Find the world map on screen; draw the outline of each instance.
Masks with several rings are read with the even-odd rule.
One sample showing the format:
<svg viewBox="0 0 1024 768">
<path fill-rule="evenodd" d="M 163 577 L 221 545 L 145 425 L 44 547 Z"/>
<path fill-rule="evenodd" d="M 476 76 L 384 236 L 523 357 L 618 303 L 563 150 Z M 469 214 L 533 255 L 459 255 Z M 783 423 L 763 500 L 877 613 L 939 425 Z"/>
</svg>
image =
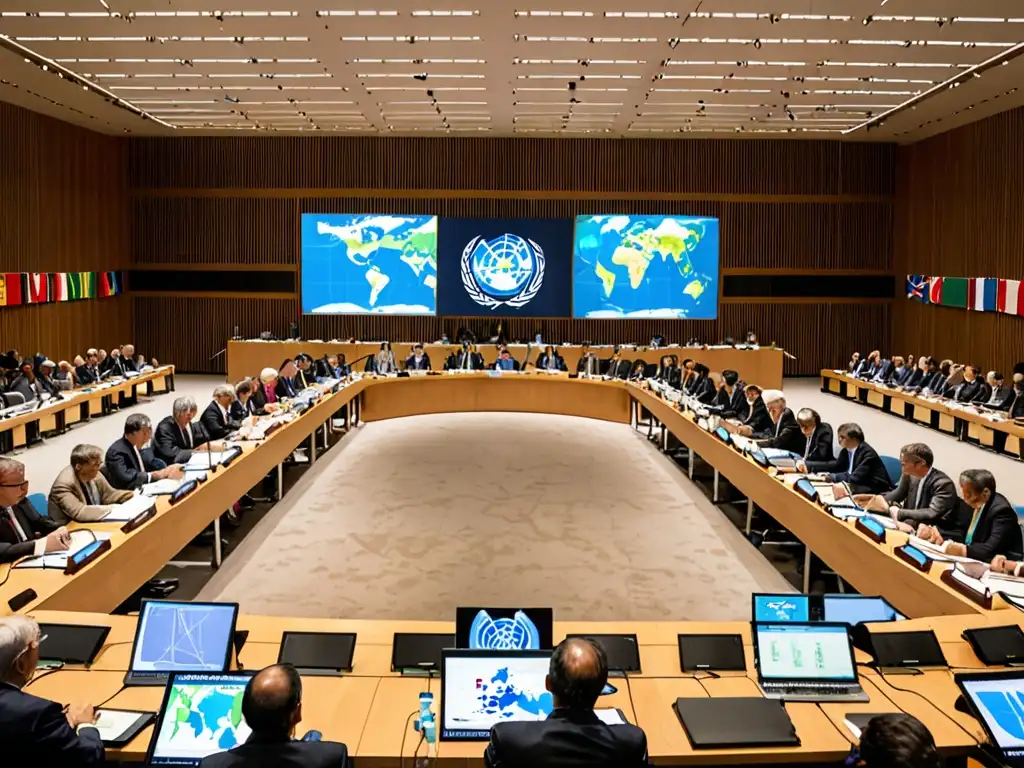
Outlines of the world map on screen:
<svg viewBox="0 0 1024 768">
<path fill-rule="evenodd" d="M 498 668 L 488 682 L 482 679 L 477 679 L 478 707 L 474 714 L 484 717 L 498 717 L 504 719 L 542 719 L 551 713 L 553 706 L 552 695 L 546 691 L 541 693 L 531 692 L 529 684 L 522 686 L 518 685 L 516 677 L 507 667 Z"/>
<path fill-rule="evenodd" d="M 241 709 L 244 687 L 231 683 L 223 685 L 201 685 L 175 684 L 170 692 L 159 740 L 159 752 L 187 756 L 204 755 L 233 748 L 247 739 L 251 731 L 243 720 Z"/>
<path fill-rule="evenodd" d="M 595 215 L 577 217 L 574 244 L 574 316 L 593 318 L 666 318 L 711 319 L 717 317 L 719 244 L 717 219 L 652 216 Z"/>
<path fill-rule="evenodd" d="M 304 313 L 326 313 L 435 314 L 437 279 L 437 218 L 433 216 L 416 216 L 325 214 L 302 214 L 302 305 Z"/>
</svg>

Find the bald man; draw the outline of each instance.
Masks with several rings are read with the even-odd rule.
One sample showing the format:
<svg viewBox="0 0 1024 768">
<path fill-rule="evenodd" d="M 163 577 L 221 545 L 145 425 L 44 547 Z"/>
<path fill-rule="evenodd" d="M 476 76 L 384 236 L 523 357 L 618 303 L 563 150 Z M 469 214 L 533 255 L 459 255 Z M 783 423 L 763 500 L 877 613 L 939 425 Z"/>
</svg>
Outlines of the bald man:
<svg viewBox="0 0 1024 768">
<path fill-rule="evenodd" d="M 297 741 L 294 737 L 301 718 L 302 683 L 298 671 L 290 664 L 278 664 L 262 669 L 248 683 L 243 694 L 242 715 L 252 732 L 245 743 L 228 751 L 208 756 L 201 761 L 200 768 L 350 768 L 346 744 L 325 741 Z"/>
<path fill-rule="evenodd" d="M 642 729 L 632 725 L 605 725 L 595 713 L 594 707 L 607 681 L 608 673 L 606 654 L 599 644 L 587 638 L 568 638 L 557 646 L 552 654 L 546 686 L 553 696 L 554 709 L 546 720 L 538 722 L 502 722 L 493 726 L 484 756 L 486 766 L 492 768 L 630 768 L 648 765 L 646 736 Z"/>
</svg>

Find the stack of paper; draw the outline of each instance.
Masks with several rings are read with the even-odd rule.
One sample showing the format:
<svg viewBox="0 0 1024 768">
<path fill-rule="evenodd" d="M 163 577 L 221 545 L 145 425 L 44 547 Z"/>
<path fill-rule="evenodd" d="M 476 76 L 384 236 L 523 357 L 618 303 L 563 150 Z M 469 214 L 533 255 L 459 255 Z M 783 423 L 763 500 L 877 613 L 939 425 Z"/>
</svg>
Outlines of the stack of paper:
<svg viewBox="0 0 1024 768">
<path fill-rule="evenodd" d="M 915 535 L 911 535 L 907 543 L 925 553 L 931 559 L 941 562 L 949 562 L 970 563 L 979 562 L 971 558 L 951 555 L 945 553 L 941 547 L 921 539 Z"/>
<path fill-rule="evenodd" d="M 143 485 L 141 489 L 142 494 L 149 496 L 166 495 L 173 494 L 184 481 L 179 479 L 166 478 L 161 480 Z"/>
<path fill-rule="evenodd" d="M 126 522 L 133 519 L 137 516 L 155 505 L 155 499 L 150 496 L 144 495 L 136 495 L 127 501 L 117 505 L 113 506 L 109 514 L 103 518 L 103 522 Z"/>
</svg>

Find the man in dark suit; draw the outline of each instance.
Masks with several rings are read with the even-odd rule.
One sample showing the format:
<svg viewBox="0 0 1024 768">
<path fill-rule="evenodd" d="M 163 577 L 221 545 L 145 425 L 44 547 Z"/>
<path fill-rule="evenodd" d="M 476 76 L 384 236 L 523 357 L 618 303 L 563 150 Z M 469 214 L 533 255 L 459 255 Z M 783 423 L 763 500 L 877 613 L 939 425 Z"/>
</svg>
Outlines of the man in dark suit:
<svg viewBox="0 0 1024 768">
<path fill-rule="evenodd" d="M 722 383 L 711 405 L 714 409 L 718 409 L 722 418 L 735 418 L 741 410 L 745 410 L 747 406 L 745 393 L 737 372 L 728 368 L 722 374 Z"/>
<path fill-rule="evenodd" d="M 89 727 L 98 718 L 91 704 L 66 706 L 32 695 L 23 690 L 34 674 L 39 661 L 40 629 L 34 619 L 19 614 L 0 619 L 0 742 L 5 766 L 38 766 L 48 768 L 74 768 L 104 764 L 104 746 L 97 728 Z"/>
<path fill-rule="evenodd" d="M 227 751 L 210 755 L 201 761 L 200 768 L 347 768 L 350 764 L 346 745 L 338 742 L 320 741 L 300 741 L 293 739 L 302 717 L 302 682 L 297 670 L 289 664 L 277 664 L 263 669 L 249 681 L 243 694 L 241 709 L 244 720 L 252 731 L 246 742 Z"/>
<path fill-rule="evenodd" d="M 755 384 L 748 384 L 745 388 L 746 402 L 743 409 L 737 414 L 740 424 L 736 428 L 736 432 L 747 437 L 752 437 L 759 434 L 765 434 L 773 427 L 773 422 L 762 397 L 762 389 Z"/>
<path fill-rule="evenodd" d="M 567 366 L 564 359 L 552 345 L 546 345 L 543 350 L 538 356 L 534 368 L 539 371 L 567 371 Z"/>
<path fill-rule="evenodd" d="M 293 360 L 285 359 L 278 370 L 277 382 L 275 388 L 276 397 L 279 399 L 295 397 L 299 391 L 296 387 L 293 380 L 298 375 L 298 369 Z"/>
<path fill-rule="evenodd" d="M 952 386 L 948 386 L 943 395 L 957 402 L 972 402 L 982 393 L 988 388 L 978 375 L 978 370 L 976 366 L 968 365 L 963 368 L 963 382 Z"/>
<path fill-rule="evenodd" d="M 510 352 L 505 345 L 500 349 L 498 358 L 493 367 L 496 370 L 509 370 L 516 371 L 520 370 L 520 365 L 519 361 L 512 357 Z"/>
<path fill-rule="evenodd" d="M 557 646 L 552 655 L 546 685 L 552 695 L 554 708 L 546 720 L 538 722 L 501 722 L 492 727 L 484 758 L 486 768 L 638 768 L 648 765 L 646 736 L 642 729 L 630 724 L 608 725 L 602 722 L 594 712 L 594 707 L 607 681 L 608 674 L 606 653 L 596 642 L 585 638 L 567 638 Z"/>
<path fill-rule="evenodd" d="M 300 353 L 296 358 L 295 362 L 296 370 L 292 383 L 296 391 L 300 391 L 316 383 L 316 373 L 312 357 L 305 353 Z"/>
<path fill-rule="evenodd" d="M 694 363 L 693 370 L 695 374 L 691 380 L 686 390 L 691 396 L 702 402 L 706 402 L 705 398 L 712 398 L 714 395 L 714 386 L 710 379 L 710 370 L 705 364 L 699 363 Z"/>
<path fill-rule="evenodd" d="M 600 361 L 597 356 L 590 348 L 589 343 L 584 342 L 581 349 L 581 357 L 577 363 L 576 372 L 580 374 L 595 376 L 600 375 Z"/>
<path fill-rule="evenodd" d="M 1009 560 L 1020 560 L 1024 554 L 1024 540 L 1015 510 L 1004 496 L 996 492 L 996 480 L 990 471 L 982 469 L 971 469 L 963 471 L 958 479 L 963 500 L 952 524 L 934 526 L 921 524 L 917 533 L 920 538 L 942 547 L 945 554 L 968 557 L 987 563 L 1000 554 Z"/>
<path fill-rule="evenodd" d="M 24 465 L 13 459 L 0 457 L 0 563 L 10 563 L 23 557 L 41 555 L 47 552 L 57 552 L 67 550 L 71 542 L 67 529 L 59 525 L 50 518 L 41 516 L 27 499 L 28 487 Z M 0 675 L 4 669 L 0 667 Z"/>
<path fill-rule="evenodd" d="M 921 522 L 936 525 L 948 525 L 954 518 L 960 503 L 954 482 L 945 473 L 933 467 L 934 455 L 929 446 L 921 443 L 912 443 L 902 447 L 900 452 L 901 474 L 900 482 L 894 490 L 878 495 L 859 495 L 854 500 L 861 506 L 872 511 L 890 515 L 895 522 L 905 524 L 900 528 L 911 534 Z"/>
<path fill-rule="evenodd" d="M 212 401 L 206 408 L 200 418 L 200 423 L 211 439 L 222 440 L 240 427 L 240 422 L 233 419 L 230 413 L 230 409 L 234 401 L 235 393 L 235 388 L 227 384 L 221 384 L 214 389 Z"/>
<path fill-rule="evenodd" d="M 864 441 L 864 433 L 858 424 L 848 423 L 838 427 L 838 438 L 841 449 L 838 456 L 832 462 L 803 462 L 809 472 L 824 473 L 830 481 L 836 484 L 837 499 L 846 493 L 840 484 L 847 484 L 853 494 L 881 494 L 891 490 L 890 479 L 883 463 L 875 450 Z"/>
<path fill-rule="evenodd" d="M 991 388 L 991 392 L 989 398 L 981 404 L 988 409 L 998 411 L 1008 411 L 1014 402 L 1015 395 L 1014 388 L 1006 385 L 1004 377 L 1002 373 L 993 371 L 989 376 L 989 383 Z"/>
<path fill-rule="evenodd" d="M 90 348 L 87 352 L 82 365 L 76 365 L 76 374 L 79 386 L 86 386 L 90 384 L 98 382 L 101 374 L 96 364 L 96 351 Z"/>
<path fill-rule="evenodd" d="M 892 367 L 885 378 L 880 379 L 876 376 L 876 381 L 891 386 L 900 386 L 909 377 L 912 372 L 910 368 L 906 366 L 904 358 L 900 356 L 894 356 L 892 359 Z"/>
<path fill-rule="evenodd" d="M 483 370 L 485 366 L 482 355 L 478 352 L 475 344 L 467 342 L 457 355 L 456 360 L 456 370 Z"/>
<path fill-rule="evenodd" d="M 141 448 L 152 438 L 152 427 L 150 419 L 142 413 L 136 413 L 127 417 L 124 427 L 123 437 L 115 441 L 107 450 L 104 460 L 104 472 L 112 487 L 124 490 L 134 490 L 148 483 L 166 478 L 179 479 L 183 477 L 182 466 L 173 463 L 169 465 L 155 461 L 152 450 Z"/>
<path fill-rule="evenodd" d="M 211 442 L 211 438 L 206 429 L 200 422 L 191 422 L 199 410 L 193 398 L 187 396 L 174 399 L 172 407 L 172 415 L 161 420 L 157 426 L 153 438 L 153 446 L 154 456 L 169 465 L 187 463 L 194 451 L 221 450 L 220 446 Z"/>
<path fill-rule="evenodd" d="M 772 424 L 769 429 L 756 435 L 761 446 L 769 448 L 789 451 L 800 456 L 804 448 L 806 441 L 802 433 L 792 410 L 788 408 L 782 392 L 778 390 L 768 390 L 762 393 L 762 398 L 768 411 Z"/>
<path fill-rule="evenodd" d="M 410 354 L 405 361 L 405 366 L 406 370 L 430 370 L 431 365 L 429 356 L 424 350 L 423 345 L 418 343 L 413 346 Z"/>
<path fill-rule="evenodd" d="M 136 372 L 138 369 L 135 359 L 135 350 L 134 346 L 130 344 L 126 344 L 121 348 L 120 353 L 121 368 L 125 372 Z"/>
<path fill-rule="evenodd" d="M 671 355 L 666 355 L 661 358 L 655 379 L 666 384 L 671 387 L 679 389 L 681 381 L 681 372 L 675 357 Z"/>
<path fill-rule="evenodd" d="M 612 378 L 623 379 L 627 378 L 631 365 L 631 361 L 621 358 L 621 346 L 615 346 L 612 357 L 607 361 L 607 366 L 606 375 Z"/>
<path fill-rule="evenodd" d="M 814 409 L 804 408 L 796 414 L 796 419 L 804 440 L 803 449 L 800 453 L 804 462 L 832 462 L 835 458 L 833 444 L 833 430 L 830 424 L 822 422 L 819 414 Z"/>
<path fill-rule="evenodd" d="M 870 380 L 875 376 L 879 369 L 881 362 L 881 358 L 880 351 L 874 349 L 862 363 L 859 368 L 859 373 L 855 374 L 860 378 Z"/>
</svg>

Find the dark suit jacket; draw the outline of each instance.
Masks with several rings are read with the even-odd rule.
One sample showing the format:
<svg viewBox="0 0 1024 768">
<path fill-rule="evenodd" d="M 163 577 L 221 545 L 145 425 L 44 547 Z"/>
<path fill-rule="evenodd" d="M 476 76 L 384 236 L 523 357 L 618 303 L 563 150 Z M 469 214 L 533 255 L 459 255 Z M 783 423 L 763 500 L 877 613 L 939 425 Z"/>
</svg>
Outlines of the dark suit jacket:
<svg viewBox="0 0 1024 768">
<path fill-rule="evenodd" d="M 346 768 L 350 765 L 346 744 L 328 741 L 310 742 L 295 741 L 275 742 L 250 738 L 247 742 L 228 751 L 214 754 L 203 759 L 200 764 L 201 768 Z"/>
<path fill-rule="evenodd" d="M 83 728 L 80 734 L 76 734 L 69 724 L 60 704 L 34 696 L 5 683 L 0 683 L 0 742 L 3 746 L 4 764 L 12 766 L 45 766 L 49 768 L 76 768 L 80 767 L 104 764 L 104 747 L 96 728 Z"/>
<path fill-rule="evenodd" d="M 614 378 L 622 379 L 626 379 L 632 365 L 631 361 L 620 358 L 619 360 L 609 359 L 608 364 L 607 375 Z"/>
<path fill-rule="evenodd" d="M 678 389 L 680 387 L 681 375 L 681 370 L 677 367 L 671 367 L 663 369 L 659 368 L 656 378 L 666 383 L 670 386 Z"/>
<path fill-rule="evenodd" d="M 702 376 L 694 379 L 691 384 L 688 390 L 689 394 L 697 399 L 701 402 L 709 402 L 714 398 L 715 392 L 714 385 L 709 378 Z"/>
<path fill-rule="evenodd" d="M 1015 395 L 1015 400 L 1009 412 L 1011 418 L 1024 418 L 1024 393 L 1017 392 Z"/>
<path fill-rule="evenodd" d="M 41 516 L 27 499 L 23 500 L 11 508 L 16 516 L 25 535 L 30 537 L 29 541 L 20 542 L 18 537 L 6 514 L 6 509 L 0 509 L 0 562 L 12 562 L 18 558 L 33 554 L 36 539 L 42 538 L 59 527 L 51 518 Z M 2 708 L 0 708 L 0 718 L 2 718 Z M 0 738 L 0 744 L 5 743 Z"/>
<path fill-rule="evenodd" d="M 192 455 L 193 449 L 212 440 L 201 422 L 191 422 L 192 441 L 190 445 L 184 436 L 172 416 L 168 416 L 161 420 L 154 431 L 153 440 L 153 446 L 154 456 L 169 464 L 186 463 Z"/>
<path fill-rule="evenodd" d="M 889 360 L 883 359 L 878 365 L 872 378 L 874 380 L 885 382 L 889 379 L 894 369 L 893 363 Z"/>
<path fill-rule="evenodd" d="M 947 384 L 948 377 L 940 371 L 937 371 L 925 377 L 920 386 L 921 390 L 927 389 L 930 394 L 942 395 L 945 391 Z"/>
<path fill-rule="evenodd" d="M 414 355 L 410 354 L 405 361 L 405 370 L 431 370 L 429 355 L 424 353 L 419 363 L 417 363 Z"/>
<path fill-rule="evenodd" d="M 786 407 L 777 423 L 772 423 L 768 431 L 759 436 L 763 438 L 761 445 L 771 448 L 785 450 L 802 455 L 806 444 L 806 439 L 802 433 L 792 410 Z"/>
<path fill-rule="evenodd" d="M 996 493 L 982 511 L 970 544 L 967 544 L 967 556 L 985 563 L 990 562 L 996 554 L 1001 554 L 1012 560 L 1021 560 L 1024 555 L 1024 538 L 1014 509 L 1002 494 Z M 974 511 L 962 499 L 952 520 L 952 527 L 938 526 L 942 537 L 965 543 Z"/>
<path fill-rule="evenodd" d="M 904 389 L 910 389 L 914 390 L 922 388 L 927 377 L 927 373 L 919 368 L 915 368 L 911 374 L 906 378 L 903 385 Z"/>
<path fill-rule="evenodd" d="M 825 472 L 830 474 L 835 483 L 848 483 L 854 493 L 865 493 L 882 494 L 888 492 L 892 487 L 885 467 L 877 453 L 869 444 L 863 442 L 857 448 L 854 454 L 853 470 L 849 470 L 849 451 L 843 448 L 833 462 L 806 462 L 810 472 Z"/>
<path fill-rule="evenodd" d="M 492 726 L 489 743 L 484 754 L 485 765 L 489 768 L 638 768 L 648 765 L 646 736 L 642 729 L 630 724 L 608 725 L 601 722 L 593 711 L 575 711 L 557 708 L 542 722 L 503 722 Z"/>
<path fill-rule="evenodd" d="M 763 401 L 762 397 L 758 396 L 753 405 L 747 403 L 745 397 L 743 407 L 738 413 L 738 417 L 742 419 L 742 423 L 752 428 L 754 436 L 761 434 L 767 433 L 774 425 Z"/>
<path fill-rule="evenodd" d="M 119 359 L 121 363 L 122 370 L 125 372 L 137 372 L 138 368 L 136 364 L 134 359 L 124 357 L 122 354 Z"/>
<path fill-rule="evenodd" d="M 982 386 L 988 387 L 977 377 L 974 381 L 970 382 L 965 381 L 959 384 L 948 387 L 944 393 L 945 396 L 953 399 L 958 402 L 971 402 L 983 391 Z"/>
<path fill-rule="evenodd" d="M 1015 392 L 1013 388 L 1004 386 L 991 391 L 988 398 L 982 404 L 987 406 L 991 409 L 1002 411 L 1008 411 L 1014 402 Z M 994 394 L 996 396 L 994 402 L 989 402 Z"/>
<path fill-rule="evenodd" d="M 467 353 L 464 351 L 460 351 L 456 358 L 455 369 L 462 369 L 465 365 L 465 355 L 470 354 L 469 369 L 472 370 L 483 370 L 485 367 L 484 361 L 482 355 L 478 352 Z"/>
<path fill-rule="evenodd" d="M 883 496 L 889 504 L 900 506 L 899 519 L 913 524 L 924 523 L 939 525 L 948 524 L 956 516 L 960 501 L 954 481 L 942 471 L 932 468 L 931 473 L 922 479 L 914 478 L 903 474 L 897 487 Z M 922 485 L 919 504 L 917 501 L 918 489 Z"/>
<path fill-rule="evenodd" d="M 291 398 L 296 396 L 299 390 L 298 390 L 293 382 L 284 377 L 279 377 L 275 390 L 278 398 Z"/>
<path fill-rule="evenodd" d="M 240 420 L 235 420 L 231 417 L 229 408 L 229 417 L 226 422 L 218 405 L 215 401 L 211 401 L 201 415 L 200 423 L 212 440 L 223 440 L 228 434 L 238 429 L 240 425 Z"/>
<path fill-rule="evenodd" d="M 312 368 L 310 370 L 304 371 L 300 369 L 292 380 L 292 384 L 296 391 L 297 392 L 305 388 L 314 384 L 316 379 L 315 372 Z"/>
<path fill-rule="evenodd" d="M 537 370 L 548 370 L 548 355 L 541 353 L 538 357 L 535 366 Z M 564 359 L 556 353 L 550 356 L 553 361 L 554 359 L 557 370 L 563 371 L 567 371 L 567 367 Z"/>
<path fill-rule="evenodd" d="M 249 416 L 257 413 L 258 409 L 254 400 L 254 396 L 250 394 L 250 398 L 243 404 L 239 399 L 234 400 L 229 408 L 229 415 L 231 419 L 239 423 Z M 262 384 L 259 388 L 262 389 Z"/>
<path fill-rule="evenodd" d="M 912 369 L 906 367 L 899 369 L 894 367 L 888 378 L 888 383 L 895 386 L 901 386 L 913 373 Z"/>
<path fill-rule="evenodd" d="M 971 402 L 975 404 L 983 404 L 987 402 L 991 396 L 992 388 L 987 382 L 981 382 L 977 393 Z"/>
<path fill-rule="evenodd" d="M 809 441 L 800 434 L 805 443 L 800 452 L 806 462 L 831 462 L 835 460 L 833 444 L 833 429 L 829 423 L 820 423 L 816 428 Z"/>
<path fill-rule="evenodd" d="M 147 482 L 147 473 L 158 469 L 151 462 L 151 450 L 140 451 L 144 465 L 140 467 L 132 445 L 123 437 L 111 444 L 105 455 L 104 464 L 105 473 L 111 485 L 115 488 L 125 490 L 133 490 L 142 486 Z"/>
<path fill-rule="evenodd" d="M 590 372 L 595 375 L 600 374 L 600 359 L 592 351 L 589 358 L 585 355 L 581 355 L 581 356 L 577 363 L 576 372 L 579 373 L 583 373 L 587 372 L 588 360 L 593 360 L 589 363 L 591 367 Z"/>
<path fill-rule="evenodd" d="M 75 370 L 79 386 L 84 386 L 98 381 L 99 375 L 99 371 L 87 365 L 77 366 Z"/>
<path fill-rule="evenodd" d="M 724 385 L 720 388 L 713 405 L 720 405 L 723 409 L 721 415 L 724 418 L 734 418 L 741 413 L 746 413 L 749 407 L 746 401 L 745 393 L 743 388 L 738 381 L 734 387 L 731 396 L 727 391 Z"/>
</svg>

